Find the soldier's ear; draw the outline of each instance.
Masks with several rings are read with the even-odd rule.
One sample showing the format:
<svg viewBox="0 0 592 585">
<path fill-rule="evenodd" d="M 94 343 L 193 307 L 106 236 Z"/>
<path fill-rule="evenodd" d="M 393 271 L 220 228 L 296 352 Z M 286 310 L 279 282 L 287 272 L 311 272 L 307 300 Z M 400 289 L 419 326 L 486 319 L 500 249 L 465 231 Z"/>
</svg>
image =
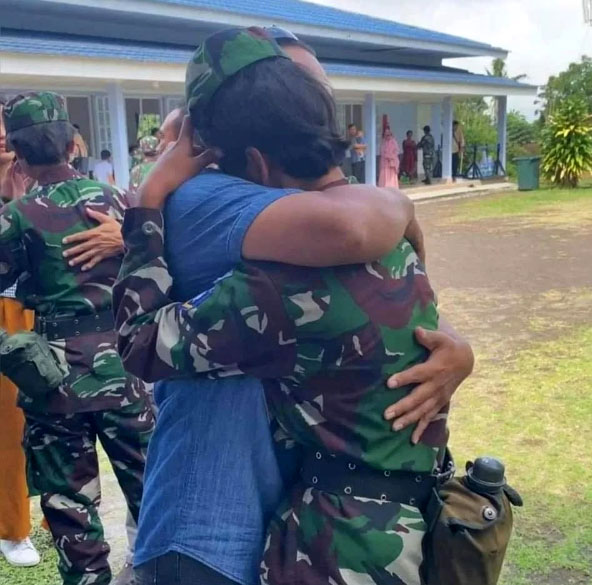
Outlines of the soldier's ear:
<svg viewBox="0 0 592 585">
<path fill-rule="evenodd" d="M 246 171 L 246 178 L 252 182 L 266 186 L 270 186 L 270 170 L 267 160 L 261 152 L 255 147 L 248 147 L 245 152 L 247 162 Z"/>
</svg>

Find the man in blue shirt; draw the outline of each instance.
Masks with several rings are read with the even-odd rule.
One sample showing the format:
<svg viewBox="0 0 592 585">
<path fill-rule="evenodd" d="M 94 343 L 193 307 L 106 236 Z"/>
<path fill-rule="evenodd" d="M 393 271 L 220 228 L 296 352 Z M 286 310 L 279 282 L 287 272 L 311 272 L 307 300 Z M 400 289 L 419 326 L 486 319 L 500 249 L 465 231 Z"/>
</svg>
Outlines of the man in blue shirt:
<svg viewBox="0 0 592 585">
<path fill-rule="evenodd" d="M 256 583 L 266 524 L 283 491 L 283 478 L 275 455 L 262 388 L 256 380 L 241 377 L 215 381 L 191 378 L 158 383 L 154 396 L 160 413 L 149 452 L 135 561 L 145 582 L 173 584 L 237 582 L 246 585 Z M 171 198 L 165 210 L 169 267 L 175 279 L 174 297 L 179 300 L 193 297 L 208 288 L 243 257 L 315 266 L 365 262 L 383 255 L 400 240 L 413 217 L 412 205 L 397 194 L 365 187 L 330 189 L 324 192 L 298 193 L 287 184 L 285 189 L 271 189 L 214 171 L 208 171 L 184 183 Z M 176 180 L 178 173 L 169 172 L 166 153 L 161 165 L 166 171 L 159 190 L 169 192 L 167 181 Z M 445 353 L 454 370 L 459 370 L 459 347 Z M 306 49 L 292 43 L 293 57 Z M 150 196 L 151 184 L 146 184 L 139 194 Z M 162 177 L 157 168 L 153 184 Z M 431 383 L 438 385 L 431 372 Z"/>
</svg>

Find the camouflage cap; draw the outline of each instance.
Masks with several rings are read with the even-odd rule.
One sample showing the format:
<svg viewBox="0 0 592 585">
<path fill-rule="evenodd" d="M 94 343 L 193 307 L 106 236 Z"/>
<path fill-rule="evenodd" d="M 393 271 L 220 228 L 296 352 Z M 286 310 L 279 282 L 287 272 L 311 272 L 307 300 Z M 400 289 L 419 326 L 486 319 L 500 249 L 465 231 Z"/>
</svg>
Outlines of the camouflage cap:
<svg viewBox="0 0 592 585">
<path fill-rule="evenodd" d="M 189 110 L 206 106 L 223 83 L 244 68 L 259 61 L 274 58 L 288 58 L 274 39 L 264 29 L 256 27 L 246 28 L 237 27 L 218 32 L 208 37 L 196 50 L 187 67 L 186 76 L 186 97 Z"/>
<path fill-rule="evenodd" d="M 155 136 L 144 136 L 139 142 L 139 146 L 142 152 L 146 154 L 152 153 L 156 151 L 159 143 L 159 139 Z"/>
<path fill-rule="evenodd" d="M 10 100 L 4 108 L 3 113 L 7 133 L 13 132 L 20 129 L 36 125 L 57 121 L 69 121 L 66 105 L 65 98 L 62 96 L 52 92 L 29 92 L 31 93 L 21 94 Z"/>
</svg>

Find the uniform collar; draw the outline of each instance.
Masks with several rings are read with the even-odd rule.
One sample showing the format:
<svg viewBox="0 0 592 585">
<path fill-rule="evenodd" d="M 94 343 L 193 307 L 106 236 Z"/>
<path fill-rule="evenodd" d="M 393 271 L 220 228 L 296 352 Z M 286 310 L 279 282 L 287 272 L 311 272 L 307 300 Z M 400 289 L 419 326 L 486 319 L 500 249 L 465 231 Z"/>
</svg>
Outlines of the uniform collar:
<svg viewBox="0 0 592 585">
<path fill-rule="evenodd" d="M 64 182 L 69 180 L 81 178 L 83 176 L 68 164 L 61 164 L 61 165 L 50 168 L 39 178 L 37 182 L 40 186 Z"/>
</svg>

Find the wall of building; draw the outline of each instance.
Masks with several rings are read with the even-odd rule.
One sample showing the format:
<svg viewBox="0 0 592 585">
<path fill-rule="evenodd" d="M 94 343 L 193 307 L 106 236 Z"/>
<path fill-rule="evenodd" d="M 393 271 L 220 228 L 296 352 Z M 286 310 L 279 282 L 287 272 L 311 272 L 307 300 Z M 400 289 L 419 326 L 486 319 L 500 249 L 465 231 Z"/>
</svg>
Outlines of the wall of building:
<svg viewBox="0 0 592 585">
<path fill-rule="evenodd" d="M 382 123 L 383 115 L 388 115 L 390 125 L 391 129 L 400 146 L 405 138 L 407 130 L 417 131 L 418 107 L 416 103 L 391 103 L 379 102 L 377 105 L 377 121 L 378 127 L 377 136 L 379 143 L 382 131 Z"/>
</svg>

